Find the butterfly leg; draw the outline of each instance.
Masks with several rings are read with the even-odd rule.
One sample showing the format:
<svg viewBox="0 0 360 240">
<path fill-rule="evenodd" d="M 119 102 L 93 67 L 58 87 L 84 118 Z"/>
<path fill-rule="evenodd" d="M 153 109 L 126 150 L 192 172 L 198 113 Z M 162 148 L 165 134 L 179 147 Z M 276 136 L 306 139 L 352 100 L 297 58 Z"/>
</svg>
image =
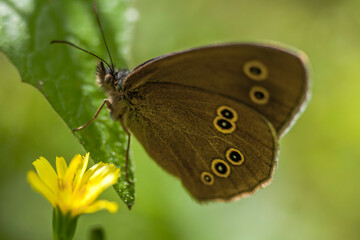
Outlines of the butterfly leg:
<svg viewBox="0 0 360 240">
<path fill-rule="evenodd" d="M 130 181 L 128 177 L 128 170 L 127 172 L 128 168 L 129 157 L 130 141 L 131 135 L 130 133 L 123 123 L 122 119 L 120 118 L 119 120 L 122 127 L 126 134 L 127 134 L 128 138 L 126 151 L 125 160 L 125 164 L 124 168 L 126 181 L 130 184 L 134 182 L 132 181 Z"/>
<path fill-rule="evenodd" d="M 96 112 L 93 118 L 85 124 L 77 128 L 72 130 L 73 133 L 77 131 L 81 130 L 90 125 L 98 116 L 100 112 L 105 105 L 106 104 L 108 108 L 111 108 L 111 103 L 108 99 L 104 99 L 103 103 L 101 105 Z"/>
</svg>

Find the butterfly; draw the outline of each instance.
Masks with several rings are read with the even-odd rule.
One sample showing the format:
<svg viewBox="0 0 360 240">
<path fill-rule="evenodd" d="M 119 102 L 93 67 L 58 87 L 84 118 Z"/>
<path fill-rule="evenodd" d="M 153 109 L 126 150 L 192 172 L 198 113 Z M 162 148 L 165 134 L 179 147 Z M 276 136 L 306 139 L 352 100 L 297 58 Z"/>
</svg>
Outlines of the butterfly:
<svg viewBox="0 0 360 240">
<path fill-rule="evenodd" d="M 150 60 L 136 67 L 132 71 L 114 68 L 98 16 L 95 10 L 98 23 L 112 64 L 93 54 L 89 53 L 99 59 L 96 81 L 108 96 L 89 122 L 74 131 L 81 130 L 93 121 L 103 107 L 107 106 L 113 119 L 118 121 L 128 136 L 128 146 L 125 159 L 127 163 L 130 144 L 130 135 L 134 135 L 152 159 L 166 171 L 180 179 L 183 185 L 195 199 L 202 202 L 218 200 L 225 201 L 234 200 L 253 193 L 270 182 L 277 163 L 279 138 L 287 131 L 303 108 L 307 99 L 309 90 L 306 54 L 291 52 L 275 45 L 238 43 L 208 46 L 167 54 Z M 66 43 L 86 52 L 89 52 L 67 41 L 54 41 L 51 43 Z"/>
</svg>

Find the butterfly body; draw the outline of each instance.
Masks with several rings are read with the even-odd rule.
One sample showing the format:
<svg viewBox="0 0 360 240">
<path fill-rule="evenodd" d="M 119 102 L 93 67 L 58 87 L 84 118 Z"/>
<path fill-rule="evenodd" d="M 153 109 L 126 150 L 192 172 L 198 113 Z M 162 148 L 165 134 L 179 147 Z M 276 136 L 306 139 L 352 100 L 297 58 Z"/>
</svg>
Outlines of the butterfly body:
<svg viewBox="0 0 360 240">
<path fill-rule="evenodd" d="M 230 200 L 250 194 L 270 181 L 276 165 L 278 149 L 278 140 L 291 123 L 305 102 L 308 85 L 307 74 L 304 62 L 299 56 L 273 46 L 254 44 L 226 44 L 193 49 L 163 56 L 147 61 L 131 71 L 105 68 L 101 61 L 97 68 L 97 81 L 108 95 L 110 114 L 116 119 L 136 137 L 148 153 L 161 167 L 181 180 L 186 189 L 199 201 Z"/>
</svg>

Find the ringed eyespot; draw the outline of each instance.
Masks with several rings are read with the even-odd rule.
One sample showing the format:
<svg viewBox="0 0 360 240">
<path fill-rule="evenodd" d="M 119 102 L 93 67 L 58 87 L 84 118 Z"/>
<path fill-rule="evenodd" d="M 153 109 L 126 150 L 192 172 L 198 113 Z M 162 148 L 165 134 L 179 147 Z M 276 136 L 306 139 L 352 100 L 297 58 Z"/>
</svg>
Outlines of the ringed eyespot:
<svg viewBox="0 0 360 240">
<path fill-rule="evenodd" d="M 270 97 L 269 92 L 264 88 L 259 86 L 255 86 L 251 88 L 249 93 L 250 97 L 251 100 L 255 103 L 262 105 L 268 103 Z"/>
<path fill-rule="evenodd" d="M 231 164 L 236 165 L 240 165 L 244 163 L 245 159 L 243 154 L 237 149 L 233 148 L 229 148 L 226 152 L 226 158 Z"/>
<path fill-rule="evenodd" d="M 249 61 L 244 64 L 243 70 L 246 76 L 253 80 L 257 81 L 261 81 L 266 79 L 268 76 L 268 71 L 265 65 L 259 61 L 253 60 L 255 61 Z"/>
<path fill-rule="evenodd" d="M 233 121 L 233 122 L 237 121 L 238 117 L 238 116 L 235 110 L 230 107 L 226 106 L 221 106 L 217 109 L 217 113 L 219 117 L 220 116 L 229 120 Z"/>
<path fill-rule="evenodd" d="M 213 185 L 214 181 L 214 178 L 212 174 L 208 172 L 202 172 L 201 175 L 201 180 L 204 184 L 209 185 Z"/>
<path fill-rule="evenodd" d="M 236 126 L 234 122 L 226 119 L 222 117 L 218 116 L 214 119 L 213 123 L 216 129 L 223 133 L 228 134 L 228 133 L 232 133 L 236 128 Z"/>
<path fill-rule="evenodd" d="M 218 159 L 214 159 L 211 164 L 211 168 L 214 174 L 220 177 L 221 177 L 225 178 L 229 176 L 230 172 L 230 167 L 224 160 Z"/>
</svg>

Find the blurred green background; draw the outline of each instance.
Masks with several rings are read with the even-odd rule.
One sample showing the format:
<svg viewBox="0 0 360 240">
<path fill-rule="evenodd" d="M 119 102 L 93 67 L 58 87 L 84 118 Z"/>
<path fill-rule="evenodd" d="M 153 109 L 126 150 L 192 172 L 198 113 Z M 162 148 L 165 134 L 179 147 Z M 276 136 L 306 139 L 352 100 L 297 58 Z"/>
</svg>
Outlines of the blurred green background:
<svg viewBox="0 0 360 240">
<path fill-rule="evenodd" d="M 281 149 L 278 167 L 271 185 L 250 197 L 231 203 L 215 203 L 199 205 L 183 189 L 180 182 L 160 169 L 146 154 L 138 143 L 131 144 L 136 167 L 136 204 L 130 212 L 118 198 L 112 188 L 107 191 L 102 196 L 119 202 L 120 210 L 114 215 L 104 212 L 80 217 L 75 239 L 87 239 L 89 228 L 102 225 L 109 239 L 257 239 L 360 239 L 360 103 L 360 1 L 354 0 L 335 1 L 293 0 L 286 1 L 274 0 L 241 1 L 193 0 L 172 1 L 164 0 L 137 0 L 134 5 L 140 15 L 133 33 L 130 67 L 134 67 L 142 62 L 165 53 L 197 46 L 227 42 L 273 40 L 291 45 L 304 51 L 311 61 L 312 99 L 307 109 L 292 129 L 280 142 Z M 0 158 L 0 239 L 51 239 L 51 206 L 42 196 L 32 191 L 26 180 L 26 172 L 33 168 L 31 162 L 41 155 L 53 162 L 59 154 L 69 159 L 76 153 L 84 153 L 82 147 L 42 95 L 34 87 L 20 82 L 19 74 L 3 54 L 0 54 Z"/>
</svg>

